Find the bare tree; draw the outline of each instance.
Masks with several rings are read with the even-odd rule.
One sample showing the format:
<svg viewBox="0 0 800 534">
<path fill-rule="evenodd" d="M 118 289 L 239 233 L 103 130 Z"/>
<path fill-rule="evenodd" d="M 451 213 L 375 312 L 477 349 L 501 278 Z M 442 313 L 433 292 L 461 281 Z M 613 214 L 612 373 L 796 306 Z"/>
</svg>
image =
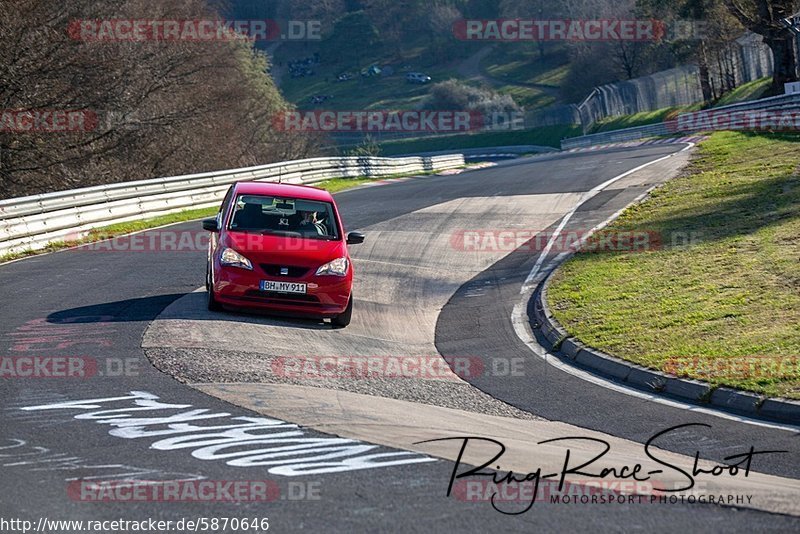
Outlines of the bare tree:
<svg viewBox="0 0 800 534">
<path fill-rule="evenodd" d="M 67 31 L 73 21 L 107 19 L 171 19 L 192 20 L 219 17 L 205 0 L 118 0 L 101 4 L 88 0 L 53 2 L 46 0 L 0 0 L 0 111 L 83 110 L 97 118 L 97 124 L 77 132 L 57 132 L 0 130 L 0 184 L 3 197 L 7 197 L 105 183 L 271 162 L 279 158 L 302 156 L 314 147 L 297 139 L 282 144 L 285 134 L 274 130 L 272 117 L 288 107 L 267 74 L 268 60 L 243 39 L 203 42 L 151 40 L 137 41 L 92 42 L 71 37 Z"/>
</svg>

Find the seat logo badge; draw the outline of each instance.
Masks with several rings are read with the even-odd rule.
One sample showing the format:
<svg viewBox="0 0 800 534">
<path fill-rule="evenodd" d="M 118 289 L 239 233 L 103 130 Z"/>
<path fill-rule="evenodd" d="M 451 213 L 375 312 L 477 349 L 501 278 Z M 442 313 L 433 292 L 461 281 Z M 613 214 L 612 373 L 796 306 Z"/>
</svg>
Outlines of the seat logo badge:
<svg viewBox="0 0 800 534">
<path fill-rule="evenodd" d="M 280 272 L 281 275 L 288 275 L 289 273 L 289 269 L 285 267 L 281 267 Z"/>
</svg>

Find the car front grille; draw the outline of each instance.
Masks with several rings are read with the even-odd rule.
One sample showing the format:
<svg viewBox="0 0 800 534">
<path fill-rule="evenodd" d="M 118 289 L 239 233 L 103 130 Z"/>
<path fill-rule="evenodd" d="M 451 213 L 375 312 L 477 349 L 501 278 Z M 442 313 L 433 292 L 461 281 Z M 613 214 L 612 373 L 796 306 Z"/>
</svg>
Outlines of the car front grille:
<svg viewBox="0 0 800 534">
<path fill-rule="evenodd" d="M 311 269 L 306 267 L 298 266 L 290 266 L 278 264 L 260 264 L 261 269 L 269 276 L 292 278 L 303 278 Z M 281 269 L 288 269 L 288 274 L 281 274 Z"/>
</svg>

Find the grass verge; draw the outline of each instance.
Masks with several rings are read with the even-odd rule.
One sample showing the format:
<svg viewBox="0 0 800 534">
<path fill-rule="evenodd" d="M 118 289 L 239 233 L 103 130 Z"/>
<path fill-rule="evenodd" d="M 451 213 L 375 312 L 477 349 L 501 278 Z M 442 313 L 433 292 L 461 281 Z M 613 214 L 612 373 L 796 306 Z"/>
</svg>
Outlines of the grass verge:
<svg viewBox="0 0 800 534">
<path fill-rule="evenodd" d="M 664 108 L 652 111 L 641 112 L 629 115 L 608 117 L 594 124 L 590 133 L 596 133 L 647 125 L 662 122 L 672 116 L 682 113 L 699 110 L 702 104 L 696 104 L 694 105 Z"/>
<path fill-rule="evenodd" d="M 545 55 L 540 57 L 538 47 L 522 46 L 497 46 L 481 61 L 481 66 L 487 74 L 498 80 L 504 80 L 513 84 L 533 84 L 546 85 L 558 90 L 564 82 L 569 69 L 569 58 L 567 49 L 555 43 L 548 43 Z"/>
<path fill-rule="evenodd" d="M 754 134 L 720 131 L 701 144 L 686 173 L 656 190 L 645 202 L 629 209 L 609 227 L 609 231 L 647 231 L 660 233 L 663 247 L 639 253 L 578 253 L 554 274 L 548 297 L 554 316 L 572 335 L 591 346 L 638 364 L 682 376 L 774 396 L 800 398 L 800 209 L 800 179 L 797 168 L 800 157 L 800 135 Z M 686 245 L 685 236 L 695 237 Z"/>
<path fill-rule="evenodd" d="M 772 81 L 772 77 L 764 77 L 742 85 L 721 97 L 713 106 L 718 107 L 762 98 L 765 97 L 770 88 Z"/>
<path fill-rule="evenodd" d="M 664 108 L 656 110 L 637 113 L 629 115 L 608 117 L 594 124 L 590 133 L 597 133 L 657 123 L 679 114 L 695 111 L 702 109 L 703 103 L 699 103 L 690 105 Z M 725 95 L 713 104 L 714 108 L 757 99 L 763 98 L 770 87 L 771 78 L 767 77 L 756 80 L 740 86 Z"/>
</svg>

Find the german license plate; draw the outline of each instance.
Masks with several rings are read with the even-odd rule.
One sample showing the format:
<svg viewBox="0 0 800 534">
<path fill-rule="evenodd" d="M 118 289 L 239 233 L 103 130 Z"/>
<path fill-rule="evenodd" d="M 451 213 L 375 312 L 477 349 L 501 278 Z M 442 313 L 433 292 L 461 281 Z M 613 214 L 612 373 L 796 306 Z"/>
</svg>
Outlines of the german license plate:
<svg viewBox="0 0 800 534">
<path fill-rule="evenodd" d="M 307 284 L 303 283 L 286 282 L 265 280 L 260 282 L 260 287 L 261 291 L 286 293 L 307 294 Z"/>
</svg>

